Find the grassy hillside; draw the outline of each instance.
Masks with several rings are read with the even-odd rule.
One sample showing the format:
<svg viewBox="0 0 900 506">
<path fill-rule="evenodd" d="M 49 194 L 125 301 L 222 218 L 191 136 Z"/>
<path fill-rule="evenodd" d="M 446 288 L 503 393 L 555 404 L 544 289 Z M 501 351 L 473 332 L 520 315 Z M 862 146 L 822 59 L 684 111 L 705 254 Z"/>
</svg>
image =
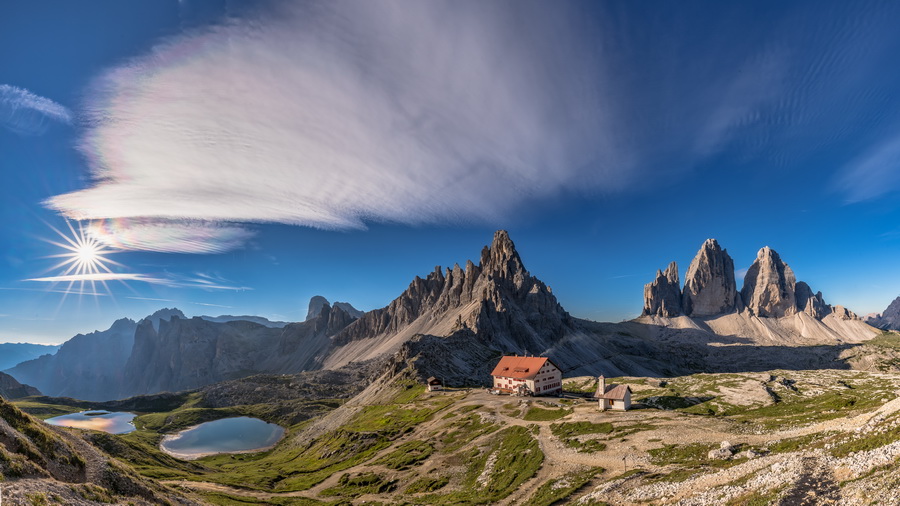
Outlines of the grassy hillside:
<svg viewBox="0 0 900 506">
<path fill-rule="evenodd" d="M 4 498 L 13 503 L 38 505 L 59 504 L 127 503 L 134 504 L 194 504 L 191 500 L 144 477 L 139 476 L 128 464 L 108 457 L 81 439 L 78 431 L 49 426 L 0 398 L 0 479 Z"/>
<path fill-rule="evenodd" d="M 195 494 L 205 502 L 220 504 L 297 504 L 334 503 L 481 504 L 496 503 L 546 505 L 565 499 L 579 504 L 664 502 L 676 497 L 694 497 L 720 504 L 765 504 L 806 494 L 811 487 L 827 497 L 854 502 L 856 495 L 873 489 L 889 491 L 900 455 L 900 376 L 883 373 L 827 370 L 731 374 L 701 374 L 663 380 L 640 378 L 611 378 L 609 382 L 628 383 L 634 391 L 635 409 L 628 412 L 599 412 L 596 403 L 582 398 L 518 398 L 489 395 L 482 390 L 452 390 L 430 393 L 416 382 L 402 375 L 363 402 L 310 401 L 302 408 L 315 418 L 291 424 L 277 405 L 258 404 L 206 409 L 195 395 L 174 410 L 137 416 L 135 433 L 119 436 L 94 433 L 88 438 L 110 454 L 129 462 L 141 473 Z M 163 435 L 206 420 L 238 415 L 255 416 L 287 426 L 287 436 L 273 449 L 263 453 L 212 456 L 188 462 L 172 458 L 157 449 Z M 567 379 L 572 390 L 591 391 L 592 378 Z M 51 409 L 25 402 L 27 409 Z"/>
</svg>

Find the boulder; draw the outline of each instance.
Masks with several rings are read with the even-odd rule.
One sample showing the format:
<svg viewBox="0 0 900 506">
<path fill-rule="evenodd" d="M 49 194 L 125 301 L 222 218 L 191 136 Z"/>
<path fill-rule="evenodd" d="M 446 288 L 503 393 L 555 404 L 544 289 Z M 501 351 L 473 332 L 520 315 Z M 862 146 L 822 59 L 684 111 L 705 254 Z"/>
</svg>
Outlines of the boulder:
<svg viewBox="0 0 900 506">
<path fill-rule="evenodd" d="M 734 458 L 739 459 L 745 458 L 748 459 L 753 459 L 761 456 L 761 454 L 751 449 L 749 449 L 740 452 L 734 455 Z"/>
<path fill-rule="evenodd" d="M 730 449 L 726 448 L 718 448 L 708 452 L 708 458 L 712 460 L 727 460 L 732 457 L 732 453 Z"/>
</svg>

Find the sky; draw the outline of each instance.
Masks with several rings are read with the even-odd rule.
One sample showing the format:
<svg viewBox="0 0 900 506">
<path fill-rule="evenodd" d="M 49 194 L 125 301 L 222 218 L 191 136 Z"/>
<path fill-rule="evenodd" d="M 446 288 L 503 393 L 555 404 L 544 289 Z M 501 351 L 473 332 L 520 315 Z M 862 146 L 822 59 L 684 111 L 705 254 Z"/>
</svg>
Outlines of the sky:
<svg viewBox="0 0 900 506">
<path fill-rule="evenodd" d="M 76 2 L 35 0 L 0 4 L 0 342 L 60 343 L 73 335 L 107 328 L 117 317 L 141 318 L 162 307 L 178 307 L 189 315 L 251 314 L 284 321 L 302 321 L 310 296 L 320 295 L 368 310 L 386 306 L 418 275 L 478 257 L 496 229 L 508 229 L 529 271 L 552 287 L 561 304 L 574 316 L 603 321 L 630 319 L 641 313 L 643 285 L 674 259 L 683 273 L 705 238 L 716 238 L 734 258 L 739 280 L 762 246 L 770 246 L 827 301 L 863 314 L 881 311 L 900 293 L 900 35 L 900 4 L 891 1 L 729 2 L 334 1 L 118 0 Z"/>
</svg>

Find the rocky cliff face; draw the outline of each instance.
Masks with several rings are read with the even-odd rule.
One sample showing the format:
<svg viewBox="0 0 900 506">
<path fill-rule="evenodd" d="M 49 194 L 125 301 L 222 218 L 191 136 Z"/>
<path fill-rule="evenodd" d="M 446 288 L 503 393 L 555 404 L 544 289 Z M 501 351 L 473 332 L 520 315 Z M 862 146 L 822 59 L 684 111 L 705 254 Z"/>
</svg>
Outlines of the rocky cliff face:
<svg viewBox="0 0 900 506">
<path fill-rule="evenodd" d="M 794 273 L 787 264 L 783 262 L 777 252 L 767 246 L 759 250 L 756 260 L 747 271 L 741 292 L 741 296 L 746 309 L 756 316 L 765 317 L 781 317 L 797 313 L 797 302 L 795 294 L 796 279 Z"/>
<path fill-rule="evenodd" d="M 22 363 L 6 371 L 20 382 L 35 386 L 46 395 L 71 397 L 80 399 L 101 401 L 116 398 L 123 382 L 125 365 L 131 355 L 137 323 L 130 319 L 124 318 L 114 322 L 110 328 L 104 331 L 96 331 L 85 335 L 79 334 L 65 342 L 54 355 L 45 355 L 33 360 Z M 160 322 L 173 317 L 185 317 L 180 310 L 173 308 L 163 308 L 141 320 L 154 328 L 158 328 Z"/>
<path fill-rule="evenodd" d="M 479 339 L 509 352 L 538 352 L 573 328 L 574 321 L 559 304 L 549 288 L 526 270 L 507 232 L 502 230 L 495 233 L 492 244 L 482 250 L 479 266 L 468 260 L 464 269 L 457 265 L 444 271 L 438 267 L 424 279 L 416 277 L 404 293 L 384 308 L 368 312 L 335 337 L 335 344 L 339 346 L 364 339 L 397 333 L 414 322 L 429 322 L 430 328 L 446 328 L 440 335 L 447 335 L 458 330 L 467 329 L 473 331 Z M 451 312 L 457 317 L 447 325 L 441 325 Z"/>
<path fill-rule="evenodd" d="M 805 313 L 817 319 L 821 319 L 831 312 L 831 307 L 825 303 L 821 291 L 813 294 L 812 290 L 807 283 L 801 281 L 796 284 L 795 291 L 797 310 Z"/>
<path fill-rule="evenodd" d="M 136 330 L 133 350 L 124 369 L 122 389 L 116 397 L 121 398 L 140 394 L 191 389 L 215 382 L 260 372 L 256 365 L 259 355 L 267 350 L 273 351 L 281 331 L 250 322 L 235 322 L 219 323 L 206 321 L 200 318 L 184 319 L 174 316 L 170 321 L 160 321 L 158 332 L 149 321 L 143 321 Z"/>
<path fill-rule="evenodd" d="M 288 373 L 317 368 L 320 360 L 330 347 L 330 338 L 355 320 L 342 309 L 325 304 L 314 318 L 305 322 L 286 325 L 283 329 L 269 327 L 249 321 L 211 322 L 199 317 L 186 319 L 175 316 L 169 321 L 162 321 L 157 330 L 148 322 L 142 322 L 135 333 L 134 346 L 125 368 L 124 379 L 118 397 L 169 391 L 180 391 L 260 373 Z"/>
<path fill-rule="evenodd" d="M 316 295 L 311 298 L 308 307 L 307 317 L 305 321 L 308 321 L 319 316 L 319 315 L 325 306 L 336 308 L 339 308 L 351 317 L 355 319 L 361 317 L 364 313 L 351 305 L 350 303 L 337 301 L 332 304 L 323 296 Z"/>
<path fill-rule="evenodd" d="M 79 334 L 64 343 L 54 355 L 46 355 L 20 364 L 6 371 L 20 382 L 35 386 L 46 395 L 55 396 L 66 396 L 89 400 L 105 400 L 114 398 L 123 379 L 123 369 L 131 353 L 137 323 L 127 318 L 118 320 L 107 330 L 94 332 L 86 335 Z M 152 324 L 153 318 L 147 323 Z"/>
<path fill-rule="evenodd" d="M 644 292 L 644 309 L 642 314 L 666 317 L 674 317 L 683 314 L 682 303 L 682 294 L 676 262 L 672 262 L 664 271 L 658 270 L 654 281 L 645 285 Z"/>
<path fill-rule="evenodd" d="M 682 303 L 684 313 L 689 316 L 711 316 L 730 312 L 736 309 L 736 288 L 734 276 L 734 264 L 732 259 L 725 250 L 721 248 L 715 239 L 708 239 L 704 243 L 691 263 L 686 274 Z"/>
<path fill-rule="evenodd" d="M 837 318 L 843 320 L 859 320 L 858 315 L 841 305 L 836 305 L 831 307 L 831 311 L 835 316 Z"/>
<path fill-rule="evenodd" d="M 10 375 L 4 373 L 0 373 L 0 397 L 7 399 L 14 399 L 36 395 L 41 395 L 41 392 L 37 389 L 29 385 L 23 385 Z"/>
<path fill-rule="evenodd" d="M 881 314 L 872 315 L 866 318 L 866 322 L 878 328 L 885 330 L 900 330 L 900 297 L 896 297 Z"/>
<path fill-rule="evenodd" d="M 664 271 L 657 271 L 656 279 L 644 287 L 644 308 L 642 316 L 672 317 L 684 314 L 691 317 L 718 316 L 734 312 L 746 312 L 753 316 L 779 318 L 803 313 L 820 320 L 831 314 L 842 321 L 859 319 L 854 313 L 840 306 L 831 306 L 825 303 L 821 292 L 814 293 L 807 283 L 797 280 L 792 270 L 772 248 L 765 247 L 758 251 L 757 257 L 746 273 L 742 290 L 738 293 L 735 289 L 733 260 L 715 239 L 708 239 L 701 247 L 688 270 L 683 290 L 679 291 L 677 266 L 674 262 Z M 900 297 L 891 305 L 900 328 Z M 872 324 L 883 322 L 879 315 L 868 320 Z M 679 292 L 681 307 L 677 304 Z"/>
<path fill-rule="evenodd" d="M 311 298 L 309 302 L 308 307 L 307 315 L 305 321 L 311 320 L 319 315 L 325 305 L 329 305 L 329 301 L 323 296 L 316 295 Z"/>
</svg>

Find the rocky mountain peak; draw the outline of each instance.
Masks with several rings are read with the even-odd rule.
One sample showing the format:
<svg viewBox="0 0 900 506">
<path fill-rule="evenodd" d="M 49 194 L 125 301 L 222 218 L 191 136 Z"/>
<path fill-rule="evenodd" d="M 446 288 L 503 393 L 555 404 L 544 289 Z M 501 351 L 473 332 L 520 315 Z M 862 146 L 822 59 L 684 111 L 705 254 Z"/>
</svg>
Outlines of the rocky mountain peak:
<svg viewBox="0 0 900 506">
<path fill-rule="evenodd" d="M 831 312 L 831 308 L 824 301 L 821 290 L 814 294 L 812 290 L 807 283 L 800 281 L 796 283 L 795 291 L 796 303 L 798 312 L 804 312 L 814 318 L 820 319 Z"/>
<path fill-rule="evenodd" d="M 324 306 L 329 305 L 329 301 L 325 297 L 318 295 L 311 297 L 308 306 L 308 310 L 307 315 L 304 321 L 308 321 L 312 319 L 317 317 L 321 312 Z"/>
<path fill-rule="evenodd" d="M 482 271 L 501 278 L 512 279 L 523 276 L 528 274 L 514 245 L 506 230 L 498 230 L 494 235 L 491 245 L 483 248 L 481 255 L 481 261 L 480 266 Z"/>
<path fill-rule="evenodd" d="M 703 244 L 690 265 L 686 274 L 682 300 L 682 305 L 684 313 L 690 316 L 709 316 L 732 312 L 736 306 L 736 287 L 734 277 L 734 264 L 732 258 L 728 255 L 727 250 L 721 248 L 716 239 L 707 239 Z"/>
<path fill-rule="evenodd" d="M 368 312 L 335 337 L 336 344 L 341 345 L 357 340 L 397 332 L 418 320 L 421 328 L 428 328 L 442 336 L 461 329 L 471 330 L 481 339 L 494 341 L 499 348 L 519 352 L 545 349 L 547 340 L 560 338 L 573 323 L 572 319 L 562 308 L 547 286 L 527 272 L 515 247 L 507 232 L 502 230 L 496 232 L 490 245 L 482 249 L 480 265 L 468 261 L 464 270 L 457 265 L 445 270 L 438 266 L 426 278 L 416 277 L 410 284 L 406 291 L 384 308 Z M 445 315 L 450 312 L 457 313 L 445 321 Z"/>
<path fill-rule="evenodd" d="M 868 315 L 865 319 L 866 323 L 884 330 L 900 330 L 900 297 L 895 298 L 881 314 L 876 314 Z"/>
<path fill-rule="evenodd" d="M 836 305 L 831 308 L 834 315 L 838 318 L 844 320 L 859 320 L 859 318 L 854 312 L 840 305 Z"/>
<path fill-rule="evenodd" d="M 174 317 L 183 319 L 187 318 L 182 311 L 176 308 L 163 308 L 142 319 L 151 322 L 154 328 L 158 329 L 161 321 L 166 321 L 170 320 Z"/>
<path fill-rule="evenodd" d="M 763 317 L 781 317 L 794 314 L 798 311 L 795 293 L 796 279 L 794 273 L 787 264 L 783 262 L 776 251 L 767 246 L 759 250 L 756 259 L 747 272 L 741 294 L 745 307 L 754 314 Z"/>
<path fill-rule="evenodd" d="M 317 318 L 326 306 L 333 308 L 339 308 L 352 318 L 359 318 L 364 312 L 357 309 L 347 302 L 343 302 L 335 301 L 334 303 L 330 303 L 325 297 L 318 295 L 311 297 L 308 307 L 307 315 L 305 321 L 309 321 Z"/>
<path fill-rule="evenodd" d="M 646 284 L 644 290 L 644 306 L 643 315 L 647 315 L 667 317 L 673 317 L 683 314 L 682 299 L 677 263 L 672 261 L 665 271 L 657 270 L 656 277 L 653 282 Z"/>
</svg>

